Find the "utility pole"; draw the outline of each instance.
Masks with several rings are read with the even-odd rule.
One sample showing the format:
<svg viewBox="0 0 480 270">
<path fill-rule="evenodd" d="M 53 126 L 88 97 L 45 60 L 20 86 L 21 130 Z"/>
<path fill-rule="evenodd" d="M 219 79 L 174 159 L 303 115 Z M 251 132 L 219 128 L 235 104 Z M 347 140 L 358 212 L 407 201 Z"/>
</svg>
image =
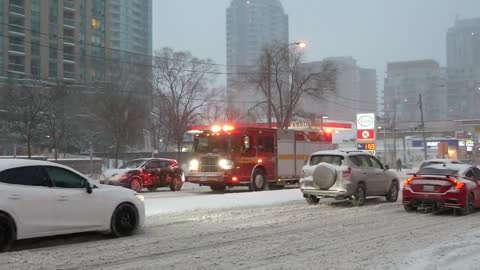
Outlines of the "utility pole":
<svg viewBox="0 0 480 270">
<path fill-rule="evenodd" d="M 383 161 L 385 165 L 387 162 L 387 148 L 386 133 L 387 125 L 386 121 L 387 123 L 386 119 L 384 125 L 383 129 L 383 133 L 384 147 L 384 159 Z"/>
<path fill-rule="evenodd" d="M 422 94 L 419 94 L 419 101 L 418 103 L 420 111 L 421 117 L 421 123 L 422 131 L 423 143 L 424 159 L 427 160 L 427 147 L 426 143 L 425 126 L 423 109 L 423 105 Z"/>
<path fill-rule="evenodd" d="M 268 127 L 272 129 L 272 106 L 271 83 L 272 85 L 271 78 L 272 74 L 271 69 L 272 61 L 272 57 L 269 50 L 267 50 L 267 115 Z"/>
<path fill-rule="evenodd" d="M 396 97 L 394 100 L 394 112 L 392 121 L 393 137 L 393 159 L 392 164 L 396 164 L 397 158 L 397 151 L 396 132 L 396 126 L 397 110 Z"/>
<path fill-rule="evenodd" d="M 90 177 L 92 177 L 93 173 L 93 143 L 91 140 L 89 143 L 89 149 L 90 165 L 90 169 L 89 167 L 90 173 Z"/>
</svg>

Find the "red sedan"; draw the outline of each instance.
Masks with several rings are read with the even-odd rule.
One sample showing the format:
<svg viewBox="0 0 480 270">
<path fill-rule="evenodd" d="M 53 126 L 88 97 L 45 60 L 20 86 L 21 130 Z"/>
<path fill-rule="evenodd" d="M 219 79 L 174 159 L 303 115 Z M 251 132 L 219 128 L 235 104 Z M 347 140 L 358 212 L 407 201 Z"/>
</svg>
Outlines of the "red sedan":
<svg viewBox="0 0 480 270">
<path fill-rule="evenodd" d="M 435 211 L 447 209 L 454 209 L 455 213 L 459 215 L 467 215 L 473 212 L 476 208 L 480 208 L 480 169 L 474 166 L 467 164 L 444 164 L 442 165 L 433 165 L 423 168 L 409 178 L 404 182 L 403 195 L 403 204 L 406 211 L 413 211 L 417 210 L 426 211 Z"/>
</svg>

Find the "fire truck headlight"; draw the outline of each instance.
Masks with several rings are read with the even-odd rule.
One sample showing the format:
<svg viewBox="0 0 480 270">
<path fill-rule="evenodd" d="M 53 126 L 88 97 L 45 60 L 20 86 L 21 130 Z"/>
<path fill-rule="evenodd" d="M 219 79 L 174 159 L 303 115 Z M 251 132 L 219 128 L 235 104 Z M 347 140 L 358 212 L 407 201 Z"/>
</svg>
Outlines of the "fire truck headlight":
<svg viewBox="0 0 480 270">
<path fill-rule="evenodd" d="M 199 161 L 195 159 L 194 159 L 190 161 L 189 164 L 189 170 L 192 171 L 197 171 L 199 168 Z"/>
<path fill-rule="evenodd" d="M 233 169 L 234 165 L 232 161 L 225 159 L 220 159 L 218 163 L 219 167 L 222 169 L 228 170 Z"/>
</svg>

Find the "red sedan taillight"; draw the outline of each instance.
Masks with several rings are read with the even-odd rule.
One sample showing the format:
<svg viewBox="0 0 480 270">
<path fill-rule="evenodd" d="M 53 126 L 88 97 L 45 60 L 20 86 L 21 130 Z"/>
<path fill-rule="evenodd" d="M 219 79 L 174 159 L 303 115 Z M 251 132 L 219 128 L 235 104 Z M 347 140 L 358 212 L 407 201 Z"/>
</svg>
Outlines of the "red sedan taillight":
<svg viewBox="0 0 480 270">
<path fill-rule="evenodd" d="M 416 178 L 409 178 L 405 180 L 404 183 L 404 187 L 408 187 L 411 181 L 412 181 Z"/>
<path fill-rule="evenodd" d="M 455 184 L 455 189 L 457 190 L 461 190 L 464 186 L 465 184 L 454 178 L 448 178 L 448 182 L 449 181 Z"/>
</svg>

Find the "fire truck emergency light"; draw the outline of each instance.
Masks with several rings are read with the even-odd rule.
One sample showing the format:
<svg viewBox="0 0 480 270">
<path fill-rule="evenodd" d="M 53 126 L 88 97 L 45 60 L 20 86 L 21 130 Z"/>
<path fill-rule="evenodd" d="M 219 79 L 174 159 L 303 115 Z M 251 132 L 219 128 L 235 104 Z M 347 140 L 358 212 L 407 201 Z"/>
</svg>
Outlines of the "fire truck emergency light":
<svg viewBox="0 0 480 270">
<path fill-rule="evenodd" d="M 223 127 L 218 125 L 213 125 L 215 126 L 212 126 L 211 130 L 213 133 L 217 133 L 221 131 L 227 132 L 232 131 L 235 129 L 234 126 L 228 125 L 224 125 Z"/>
</svg>

